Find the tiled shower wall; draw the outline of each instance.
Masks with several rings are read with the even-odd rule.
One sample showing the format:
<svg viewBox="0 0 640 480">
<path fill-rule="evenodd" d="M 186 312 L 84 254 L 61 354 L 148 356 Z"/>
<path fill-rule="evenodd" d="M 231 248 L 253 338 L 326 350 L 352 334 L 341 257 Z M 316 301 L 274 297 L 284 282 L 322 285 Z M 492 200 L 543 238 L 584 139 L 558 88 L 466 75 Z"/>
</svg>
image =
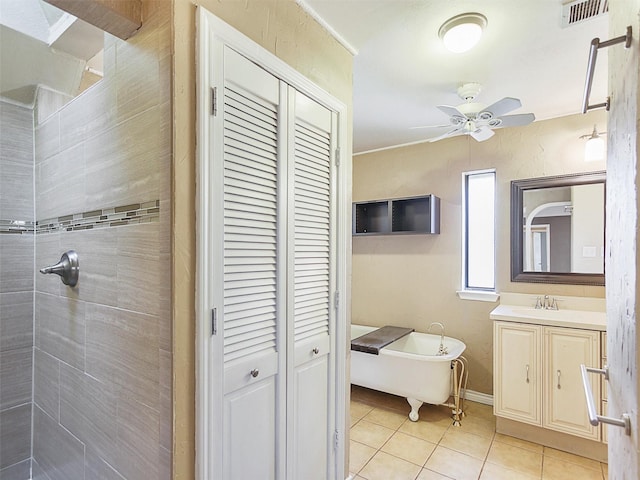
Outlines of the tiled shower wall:
<svg viewBox="0 0 640 480">
<path fill-rule="evenodd" d="M 105 35 L 105 78 L 35 128 L 36 268 L 57 262 L 63 252 L 73 249 L 79 254 L 80 279 L 76 288 L 65 286 L 56 275 L 37 275 L 35 283 L 35 322 L 33 438 L 33 478 L 38 480 L 169 479 L 171 472 L 171 393 L 170 206 L 171 123 L 170 84 L 170 1 L 144 2 L 143 28 L 127 42 Z"/>
<path fill-rule="evenodd" d="M 34 246 L 33 223 L 34 219 L 33 172 L 33 110 L 0 101 L 0 360 L 0 480 L 22 480 L 29 477 L 31 450 L 33 317 L 33 278 Z"/>
</svg>

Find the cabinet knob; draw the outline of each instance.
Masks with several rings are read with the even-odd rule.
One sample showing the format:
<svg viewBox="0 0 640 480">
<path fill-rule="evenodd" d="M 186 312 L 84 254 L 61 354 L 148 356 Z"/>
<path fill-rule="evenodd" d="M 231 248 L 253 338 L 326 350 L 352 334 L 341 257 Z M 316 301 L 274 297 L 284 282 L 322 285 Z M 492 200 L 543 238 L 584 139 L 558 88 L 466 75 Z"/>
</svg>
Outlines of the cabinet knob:
<svg viewBox="0 0 640 480">
<path fill-rule="evenodd" d="M 318 347 L 314 347 L 312 350 L 312 352 L 315 356 L 316 355 L 319 353 L 319 349 Z"/>
<path fill-rule="evenodd" d="M 250 373 L 253 378 L 256 378 L 259 374 L 259 370 L 257 369 L 252 369 Z"/>
</svg>

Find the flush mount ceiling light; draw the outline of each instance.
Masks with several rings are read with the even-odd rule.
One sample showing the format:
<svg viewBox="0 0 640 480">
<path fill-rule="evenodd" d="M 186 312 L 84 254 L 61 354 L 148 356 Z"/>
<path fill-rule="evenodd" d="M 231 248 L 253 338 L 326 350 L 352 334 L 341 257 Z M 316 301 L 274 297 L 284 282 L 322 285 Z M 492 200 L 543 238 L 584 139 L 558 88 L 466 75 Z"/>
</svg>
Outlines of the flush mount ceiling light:
<svg viewBox="0 0 640 480">
<path fill-rule="evenodd" d="M 579 138 L 586 138 L 588 139 L 585 145 L 585 161 L 589 162 L 594 161 L 599 161 L 605 159 L 605 141 L 600 135 L 597 130 L 596 125 L 594 127 L 592 134 L 588 135 L 584 135 Z"/>
<path fill-rule="evenodd" d="M 447 49 L 452 52 L 459 53 L 466 52 L 475 46 L 479 41 L 482 35 L 483 29 L 487 26 L 487 21 L 486 17 L 478 13 L 465 13 L 448 19 L 440 28 L 438 34 Z"/>
</svg>

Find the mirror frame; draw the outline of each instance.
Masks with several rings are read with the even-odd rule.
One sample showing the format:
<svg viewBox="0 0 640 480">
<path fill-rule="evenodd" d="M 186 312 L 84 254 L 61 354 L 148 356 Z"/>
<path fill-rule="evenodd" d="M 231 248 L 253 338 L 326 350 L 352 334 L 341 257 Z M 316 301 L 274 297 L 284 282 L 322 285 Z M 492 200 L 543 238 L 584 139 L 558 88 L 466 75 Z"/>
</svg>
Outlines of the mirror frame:
<svg viewBox="0 0 640 480">
<path fill-rule="evenodd" d="M 523 194 L 525 190 L 603 183 L 605 188 L 605 210 L 606 208 L 606 171 L 596 171 L 591 172 L 517 180 L 511 180 L 511 282 L 547 283 L 605 286 L 605 274 L 550 272 L 523 272 L 523 237 L 522 228 Z M 606 235 L 606 219 L 605 221 L 605 237 Z"/>
</svg>

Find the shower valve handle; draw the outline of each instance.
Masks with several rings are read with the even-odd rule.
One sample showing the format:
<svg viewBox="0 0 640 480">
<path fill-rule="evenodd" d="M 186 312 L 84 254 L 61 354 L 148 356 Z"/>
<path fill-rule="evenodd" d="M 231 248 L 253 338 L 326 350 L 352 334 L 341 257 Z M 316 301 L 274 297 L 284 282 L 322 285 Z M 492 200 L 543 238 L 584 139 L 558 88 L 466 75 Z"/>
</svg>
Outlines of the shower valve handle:
<svg viewBox="0 0 640 480">
<path fill-rule="evenodd" d="M 79 274 L 79 261 L 77 253 L 73 250 L 70 250 L 62 254 L 59 263 L 45 267 L 39 270 L 41 274 L 55 274 L 60 276 L 63 283 L 71 287 L 75 287 L 77 285 Z"/>
</svg>

